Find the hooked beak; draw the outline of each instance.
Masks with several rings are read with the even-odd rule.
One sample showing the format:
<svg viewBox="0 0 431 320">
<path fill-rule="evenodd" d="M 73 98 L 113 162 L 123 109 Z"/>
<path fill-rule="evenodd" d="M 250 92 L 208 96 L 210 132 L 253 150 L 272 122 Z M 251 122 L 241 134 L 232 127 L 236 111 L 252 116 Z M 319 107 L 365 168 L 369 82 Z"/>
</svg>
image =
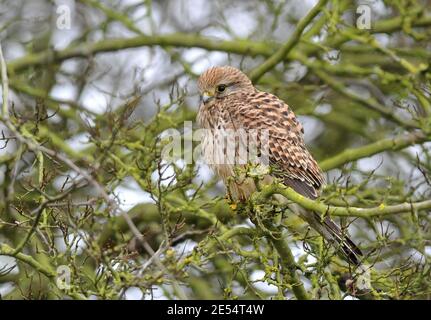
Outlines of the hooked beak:
<svg viewBox="0 0 431 320">
<path fill-rule="evenodd" d="M 205 104 L 212 100 L 214 97 L 214 95 L 210 92 L 206 91 L 202 94 L 201 99 L 203 102 Z"/>
</svg>

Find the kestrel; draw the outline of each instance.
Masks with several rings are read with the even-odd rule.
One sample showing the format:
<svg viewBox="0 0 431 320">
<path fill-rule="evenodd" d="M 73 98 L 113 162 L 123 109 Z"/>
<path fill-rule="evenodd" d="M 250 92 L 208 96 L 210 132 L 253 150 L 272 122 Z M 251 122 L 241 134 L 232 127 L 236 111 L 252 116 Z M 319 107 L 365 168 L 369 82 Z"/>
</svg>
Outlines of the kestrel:
<svg viewBox="0 0 431 320">
<path fill-rule="evenodd" d="M 238 144 L 246 146 L 247 152 L 250 147 L 250 141 L 259 146 L 258 150 L 264 150 L 258 156 L 267 155 L 269 170 L 263 179 L 264 183 L 269 183 L 276 178 L 284 184 L 302 195 L 311 199 L 316 199 L 324 182 L 324 177 L 318 165 L 306 148 L 303 137 L 304 131 L 302 126 L 298 121 L 290 107 L 275 95 L 257 90 L 253 85 L 250 79 L 241 71 L 232 66 L 211 67 L 198 78 L 198 86 L 202 100 L 198 113 L 197 120 L 204 132 L 201 145 L 204 158 L 209 164 L 218 176 L 222 178 L 231 198 L 245 202 L 256 189 L 254 180 L 249 177 L 238 178 L 238 168 L 244 168 L 247 160 L 240 157 L 232 162 L 227 153 L 233 154 L 238 157 Z M 300 210 L 298 214 L 326 239 L 333 243 L 350 262 L 356 265 L 360 264 L 361 251 L 329 217 L 323 219 L 315 212 Z M 262 147 L 263 143 L 261 138 L 247 140 L 247 133 L 259 131 L 267 133 L 266 149 Z M 237 143 L 229 146 L 229 140 Z"/>
</svg>

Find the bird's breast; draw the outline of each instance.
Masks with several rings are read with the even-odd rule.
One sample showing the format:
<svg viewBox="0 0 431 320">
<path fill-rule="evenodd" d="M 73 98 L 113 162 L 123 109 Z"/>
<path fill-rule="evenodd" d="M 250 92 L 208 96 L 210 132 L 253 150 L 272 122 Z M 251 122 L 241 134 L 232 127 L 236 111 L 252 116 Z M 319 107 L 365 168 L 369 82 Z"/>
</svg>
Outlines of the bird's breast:
<svg viewBox="0 0 431 320">
<path fill-rule="evenodd" d="M 205 161 L 215 173 L 218 177 L 222 178 L 230 196 L 234 199 L 245 200 L 257 189 L 253 179 L 246 176 L 245 172 L 247 164 L 254 163 L 250 159 L 247 132 L 241 129 L 234 129 L 232 125 L 222 120 L 224 119 L 211 122 L 215 125 L 209 129 L 203 129 L 201 139 L 202 154 Z M 268 180 L 269 176 L 263 180 Z"/>
</svg>

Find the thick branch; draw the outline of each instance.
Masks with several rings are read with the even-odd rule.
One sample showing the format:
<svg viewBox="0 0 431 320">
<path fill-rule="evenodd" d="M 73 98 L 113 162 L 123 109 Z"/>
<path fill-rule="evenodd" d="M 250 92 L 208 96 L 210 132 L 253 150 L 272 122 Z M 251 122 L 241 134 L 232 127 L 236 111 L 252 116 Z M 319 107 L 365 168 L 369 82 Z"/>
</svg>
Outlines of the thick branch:
<svg viewBox="0 0 431 320">
<path fill-rule="evenodd" d="M 422 133 L 410 133 L 394 138 L 383 139 L 373 143 L 353 149 L 348 149 L 335 156 L 321 162 L 320 166 L 324 172 L 341 166 L 349 162 L 374 155 L 386 151 L 395 151 L 420 143 L 431 140 Z"/>
<path fill-rule="evenodd" d="M 121 38 L 104 40 L 94 43 L 90 43 L 72 46 L 63 50 L 58 51 L 48 50 L 37 53 L 32 53 L 12 61 L 8 65 L 9 71 L 16 72 L 29 67 L 45 64 L 52 62 L 60 62 L 67 59 L 78 57 L 90 57 L 97 53 L 115 51 L 138 47 L 151 46 L 160 46 L 165 47 L 169 46 L 191 48 L 196 47 L 214 51 L 220 51 L 245 55 L 256 56 L 261 55 L 269 57 L 280 46 L 273 44 L 245 40 L 225 41 L 221 41 L 196 35 L 180 33 L 174 33 L 176 34 L 147 36 L 143 35 L 126 39 Z M 402 28 L 402 21 L 398 17 L 393 19 L 378 21 L 370 32 L 377 33 L 393 32 Z M 431 16 L 426 16 L 412 21 L 412 27 L 423 27 L 431 25 Z M 344 36 L 340 36 L 329 40 L 326 45 L 336 47 L 351 39 Z M 309 55 L 322 49 L 318 46 L 309 46 L 304 52 Z M 296 50 L 294 49 L 284 58 L 288 60 L 293 57 Z"/>
<path fill-rule="evenodd" d="M 323 215 L 328 214 L 334 216 L 344 216 L 368 218 L 372 217 L 389 215 L 419 210 L 430 209 L 431 207 L 431 200 L 409 203 L 402 203 L 400 204 L 387 206 L 383 204 L 377 207 L 369 208 L 347 207 L 330 206 L 325 204 L 318 200 L 311 200 L 294 191 L 293 189 L 280 184 L 273 184 L 271 185 L 263 186 L 262 191 L 254 196 L 255 201 L 259 203 L 263 203 L 269 199 L 273 194 L 280 194 L 290 200 L 298 204 L 304 208 L 313 211 L 318 212 Z"/>
<path fill-rule="evenodd" d="M 19 260 L 26 263 L 32 267 L 39 272 L 43 274 L 50 279 L 55 281 L 55 279 L 57 275 L 55 271 L 44 266 L 32 257 L 28 255 L 21 253 L 15 253 L 16 249 L 11 248 L 11 247 L 6 244 L 1 244 L 0 242 L 0 255 L 2 255 L 14 257 Z"/>
<path fill-rule="evenodd" d="M 283 237 L 280 239 L 276 239 L 269 235 L 268 238 L 272 242 L 280 257 L 283 269 L 287 272 L 290 278 L 290 282 L 292 287 L 292 291 L 298 300 L 309 300 L 310 298 L 307 293 L 303 285 L 296 272 L 296 263 L 293 255 L 288 245 L 288 243 Z"/>
</svg>

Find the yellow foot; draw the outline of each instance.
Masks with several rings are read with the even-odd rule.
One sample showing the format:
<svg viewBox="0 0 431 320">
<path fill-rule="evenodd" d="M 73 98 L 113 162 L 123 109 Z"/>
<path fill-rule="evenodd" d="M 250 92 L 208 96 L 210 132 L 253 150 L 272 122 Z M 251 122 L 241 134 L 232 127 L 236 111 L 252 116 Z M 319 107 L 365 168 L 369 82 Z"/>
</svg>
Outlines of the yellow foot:
<svg viewBox="0 0 431 320">
<path fill-rule="evenodd" d="M 233 202 L 229 204 L 230 208 L 234 211 L 236 210 L 238 206 L 236 205 L 238 204 Z"/>
</svg>

